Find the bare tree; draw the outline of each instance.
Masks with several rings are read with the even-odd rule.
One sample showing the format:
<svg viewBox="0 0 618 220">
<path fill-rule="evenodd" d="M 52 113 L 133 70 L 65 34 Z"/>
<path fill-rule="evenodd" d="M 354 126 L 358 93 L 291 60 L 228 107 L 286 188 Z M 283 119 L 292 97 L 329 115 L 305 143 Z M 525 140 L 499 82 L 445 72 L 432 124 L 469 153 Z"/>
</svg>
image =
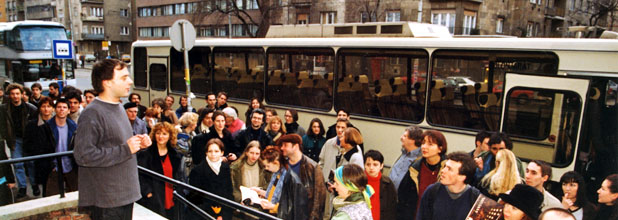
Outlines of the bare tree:
<svg viewBox="0 0 618 220">
<path fill-rule="evenodd" d="M 279 5 L 279 0 L 253 0 L 257 5 L 257 9 L 247 9 L 249 4 L 253 4 L 251 0 L 200 0 L 194 12 L 192 18 L 192 23 L 196 24 L 196 26 L 201 26 L 207 21 L 212 21 L 207 23 L 222 25 L 228 23 L 228 15 L 239 21 L 242 25 L 243 31 L 251 37 L 265 37 L 269 27 L 273 22 L 278 14 L 277 11 L 284 6 Z M 258 27 L 256 31 L 251 30 L 252 26 Z M 256 14 L 254 10 L 260 11 Z"/>
<path fill-rule="evenodd" d="M 378 21 L 382 13 L 380 13 L 381 0 L 356 0 L 352 1 L 346 2 L 347 11 L 352 12 L 353 15 L 360 15 L 361 17 L 359 20 L 362 22 L 374 22 Z M 356 20 L 355 18 L 350 20 Z"/>
</svg>

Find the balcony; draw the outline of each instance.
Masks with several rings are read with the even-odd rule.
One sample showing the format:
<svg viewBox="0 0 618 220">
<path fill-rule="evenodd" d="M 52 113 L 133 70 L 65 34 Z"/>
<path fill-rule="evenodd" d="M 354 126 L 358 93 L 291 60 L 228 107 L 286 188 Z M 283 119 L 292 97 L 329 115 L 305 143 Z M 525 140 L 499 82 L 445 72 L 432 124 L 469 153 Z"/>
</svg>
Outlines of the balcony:
<svg viewBox="0 0 618 220">
<path fill-rule="evenodd" d="M 559 19 L 563 19 L 565 15 L 564 13 L 564 9 L 562 8 L 555 7 L 553 8 L 546 8 L 545 12 L 545 16 L 546 18 Z"/>
<path fill-rule="evenodd" d="M 53 11 L 42 11 L 44 12 L 30 13 L 29 11 L 28 15 L 28 19 L 39 20 L 45 19 L 49 19 L 54 18 L 54 15 Z"/>
<path fill-rule="evenodd" d="M 82 21 L 89 21 L 98 22 L 102 22 L 104 21 L 104 17 L 90 16 L 82 15 L 81 17 Z"/>
<path fill-rule="evenodd" d="M 102 34 L 84 34 L 83 32 L 82 37 L 82 39 L 85 40 L 104 40 L 104 35 Z"/>
</svg>

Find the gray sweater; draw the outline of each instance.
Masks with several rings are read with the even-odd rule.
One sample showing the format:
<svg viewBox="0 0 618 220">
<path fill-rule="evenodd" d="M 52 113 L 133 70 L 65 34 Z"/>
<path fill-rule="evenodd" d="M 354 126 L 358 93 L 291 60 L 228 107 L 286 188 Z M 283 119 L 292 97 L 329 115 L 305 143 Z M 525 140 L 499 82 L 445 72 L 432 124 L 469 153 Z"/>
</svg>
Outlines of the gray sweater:
<svg viewBox="0 0 618 220">
<path fill-rule="evenodd" d="M 78 181 L 79 197 L 78 206 L 94 206 L 104 208 L 109 208 L 123 206 L 135 202 L 141 198 L 138 176 L 136 155 L 132 154 L 126 142 L 132 136 L 132 128 L 125 111 L 120 103 L 114 104 L 102 101 L 97 98 L 81 113 L 75 139 L 74 157 L 79 167 Z"/>
</svg>

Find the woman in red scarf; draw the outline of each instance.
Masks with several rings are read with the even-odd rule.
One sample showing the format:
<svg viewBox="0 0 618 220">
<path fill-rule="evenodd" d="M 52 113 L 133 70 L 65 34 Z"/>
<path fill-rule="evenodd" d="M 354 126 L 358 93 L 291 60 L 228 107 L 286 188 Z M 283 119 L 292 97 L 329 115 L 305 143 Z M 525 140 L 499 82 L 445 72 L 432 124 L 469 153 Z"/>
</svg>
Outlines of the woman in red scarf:
<svg viewBox="0 0 618 220">
<path fill-rule="evenodd" d="M 146 150 L 138 153 L 138 164 L 143 167 L 177 180 L 180 179 L 180 161 L 181 155 L 177 153 L 174 148 L 177 138 L 176 129 L 169 123 L 163 122 L 155 125 L 150 134 L 153 144 Z M 176 206 L 173 201 L 173 186 L 160 180 L 151 177 L 147 175 L 140 175 L 140 183 L 142 198 L 139 203 L 151 210 L 169 219 L 175 219 L 174 210 Z"/>
</svg>

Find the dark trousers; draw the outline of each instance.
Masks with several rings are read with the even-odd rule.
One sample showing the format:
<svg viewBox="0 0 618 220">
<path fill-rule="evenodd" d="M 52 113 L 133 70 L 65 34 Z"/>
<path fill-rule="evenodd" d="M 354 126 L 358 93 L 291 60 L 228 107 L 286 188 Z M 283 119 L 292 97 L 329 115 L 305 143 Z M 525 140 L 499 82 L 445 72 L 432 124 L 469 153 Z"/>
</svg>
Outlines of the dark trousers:
<svg viewBox="0 0 618 220">
<path fill-rule="evenodd" d="M 62 175 L 63 177 L 64 186 L 65 192 L 70 192 L 77 191 L 78 189 L 78 182 L 77 169 L 72 169 L 71 171 Z M 55 195 L 59 194 L 58 179 L 58 172 L 54 169 L 49 175 L 45 188 L 44 195 L 47 196 Z"/>
<path fill-rule="evenodd" d="M 132 219 L 133 209 L 133 203 L 124 206 L 109 208 L 103 208 L 94 206 L 90 207 L 91 211 L 91 219 L 94 220 L 130 220 Z"/>
</svg>

